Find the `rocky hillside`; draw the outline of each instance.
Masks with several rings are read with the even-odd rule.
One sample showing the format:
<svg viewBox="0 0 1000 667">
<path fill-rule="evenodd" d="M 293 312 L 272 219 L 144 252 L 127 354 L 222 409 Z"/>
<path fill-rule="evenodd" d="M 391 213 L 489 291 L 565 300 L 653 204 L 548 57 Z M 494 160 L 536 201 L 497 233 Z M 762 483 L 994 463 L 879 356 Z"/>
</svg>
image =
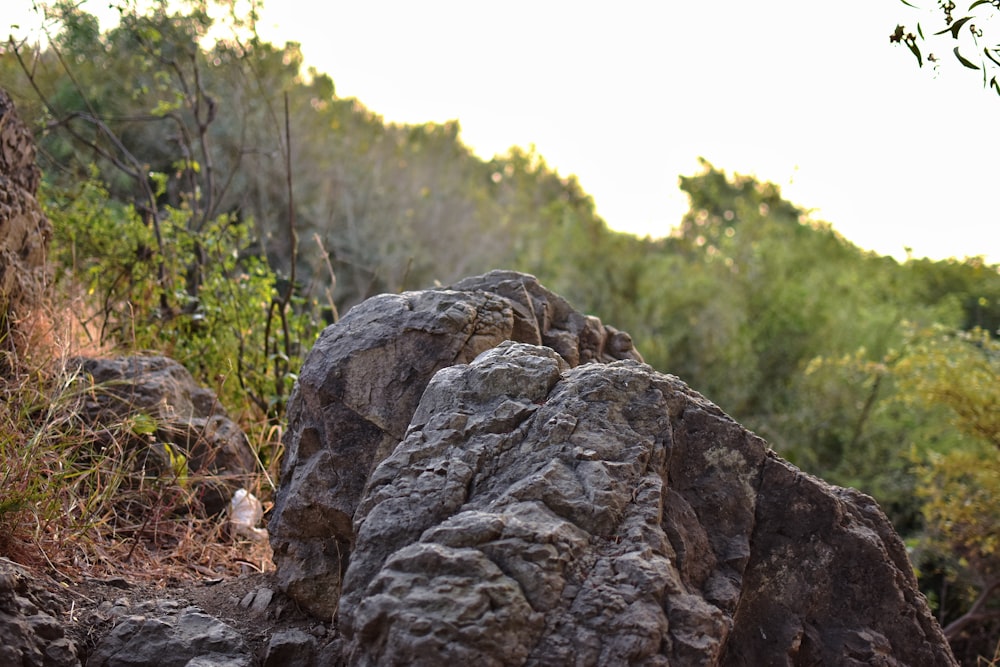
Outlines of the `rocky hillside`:
<svg viewBox="0 0 1000 667">
<path fill-rule="evenodd" d="M 457 660 L 492 665 L 948 665 L 956 662 L 920 591 L 903 544 L 873 499 L 804 474 L 683 381 L 644 364 L 629 335 L 577 311 L 530 275 L 497 270 L 442 288 L 371 297 L 325 330 L 304 363 L 289 404 L 278 490 L 268 524 L 274 564 L 254 525 L 235 525 L 237 492 L 256 473 L 253 449 L 210 392 L 198 387 L 178 364 L 162 357 L 62 359 L 60 378 L 81 389 L 65 433 L 83 432 L 72 460 L 54 460 L 44 474 L 58 477 L 58 468 L 120 456 L 123 464 L 112 492 L 90 497 L 119 508 L 99 541 L 69 560 L 37 559 L 27 566 L 0 557 L 0 665 L 119 667 L 132 666 L 437 665 Z M 30 150 L 0 97 L 4 202 L 0 219 L 0 271 L 7 360 L 18 360 L 16 328 L 38 294 L 49 230 L 34 201 Z M 167 565 L 161 532 L 184 524 L 218 526 L 214 532 L 173 533 L 173 542 L 188 542 Z M 193 559 L 179 576 L 176 556 L 214 548 L 229 550 L 229 557 L 211 568 Z M 7 366 L 4 390 L 17 379 Z M 86 512 L 75 503 L 65 513 Z"/>
</svg>

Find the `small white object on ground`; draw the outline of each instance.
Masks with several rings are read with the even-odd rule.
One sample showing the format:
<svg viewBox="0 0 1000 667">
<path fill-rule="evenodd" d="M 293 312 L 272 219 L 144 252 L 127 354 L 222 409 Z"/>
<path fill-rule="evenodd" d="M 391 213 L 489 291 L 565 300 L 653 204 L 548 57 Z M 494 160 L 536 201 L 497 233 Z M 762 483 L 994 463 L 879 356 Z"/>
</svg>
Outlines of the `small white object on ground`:
<svg viewBox="0 0 1000 667">
<path fill-rule="evenodd" d="M 235 533 L 254 541 L 263 541 L 268 539 L 268 530 L 256 527 L 263 515 L 263 509 L 259 500 L 251 493 L 241 488 L 234 493 L 230 503 L 230 523 Z"/>
</svg>

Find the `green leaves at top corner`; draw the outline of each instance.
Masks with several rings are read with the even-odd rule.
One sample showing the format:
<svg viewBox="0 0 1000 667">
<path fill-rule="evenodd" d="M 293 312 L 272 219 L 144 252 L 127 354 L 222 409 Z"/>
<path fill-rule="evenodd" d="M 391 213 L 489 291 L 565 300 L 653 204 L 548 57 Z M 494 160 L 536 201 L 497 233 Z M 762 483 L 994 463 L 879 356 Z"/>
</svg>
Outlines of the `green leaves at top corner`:
<svg viewBox="0 0 1000 667">
<path fill-rule="evenodd" d="M 967 16 L 956 20 L 948 27 L 934 34 L 937 35 L 941 35 L 950 32 L 954 39 L 958 39 L 958 34 L 962 27 L 972 19 L 972 16 Z"/>
<path fill-rule="evenodd" d="M 962 65 L 968 68 L 976 70 L 980 70 L 980 67 L 974 63 L 973 63 L 961 55 L 959 51 L 959 47 L 955 47 L 953 51 L 956 57 Z"/>
</svg>

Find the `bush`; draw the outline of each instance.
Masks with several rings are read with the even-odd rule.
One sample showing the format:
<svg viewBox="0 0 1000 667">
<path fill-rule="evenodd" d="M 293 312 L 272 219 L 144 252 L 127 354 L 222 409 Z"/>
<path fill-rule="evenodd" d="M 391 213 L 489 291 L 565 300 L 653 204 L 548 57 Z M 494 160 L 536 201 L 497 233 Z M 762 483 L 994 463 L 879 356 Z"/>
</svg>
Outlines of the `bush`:
<svg viewBox="0 0 1000 667">
<path fill-rule="evenodd" d="M 200 383 L 215 390 L 222 403 L 246 429 L 269 429 L 279 422 L 304 353 L 315 339 L 322 324 L 317 304 L 278 293 L 282 280 L 256 248 L 250 236 L 251 223 L 227 214 L 217 217 L 196 232 L 192 230 L 190 211 L 168 207 L 161 212 L 159 227 L 162 244 L 131 207 L 111 202 L 104 188 L 93 179 L 70 192 L 47 186 L 43 194 L 46 211 L 56 228 L 52 256 L 56 266 L 57 286 L 65 295 L 78 287 L 85 293 L 85 307 L 79 310 L 81 329 L 89 333 L 93 345 L 125 351 L 157 350 L 182 362 Z M 286 291 L 296 286 L 283 282 Z"/>
</svg>

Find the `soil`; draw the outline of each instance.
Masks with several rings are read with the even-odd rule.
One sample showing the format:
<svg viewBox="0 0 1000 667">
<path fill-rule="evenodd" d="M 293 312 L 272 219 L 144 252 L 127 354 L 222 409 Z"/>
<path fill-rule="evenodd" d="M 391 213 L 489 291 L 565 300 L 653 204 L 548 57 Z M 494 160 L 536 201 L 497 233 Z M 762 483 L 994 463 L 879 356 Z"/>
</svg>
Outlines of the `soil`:
<svg viewBox="0 0 1000 667">
<path fill-rule="evenodd" d="M 151 582 L 119 576 L 104 579 L 86 578 L 58 581 L 50 577 L 39 577 L 40 581 L 48 580 L 49 586 L 64 602 L 63 618 L 67 635 L 76 643 L 82 665 L 101 639 L 123 618 L 134 615 L 153 615 L 152 605 L 158 601 L 173 600 L 178 609 L 194 606 L 237 630 L 252 650 L 258 664 L 262 664 L 270 637 L 278 631 L 294 628 L 308 632 L 316 637 L 321 647 L 337 639 L 336 629 L 329 620 L 324 622 L 311 616 L 297 606 L 294 601 L 279 592 L 272 572 L 260 572 L 248 567 L 243 574 L 183 580 L 172 579 Z M 255 610 L 251 602 L 252 594 L 263 589 L 274 594 L 264 611 Z"/>
</svg>

